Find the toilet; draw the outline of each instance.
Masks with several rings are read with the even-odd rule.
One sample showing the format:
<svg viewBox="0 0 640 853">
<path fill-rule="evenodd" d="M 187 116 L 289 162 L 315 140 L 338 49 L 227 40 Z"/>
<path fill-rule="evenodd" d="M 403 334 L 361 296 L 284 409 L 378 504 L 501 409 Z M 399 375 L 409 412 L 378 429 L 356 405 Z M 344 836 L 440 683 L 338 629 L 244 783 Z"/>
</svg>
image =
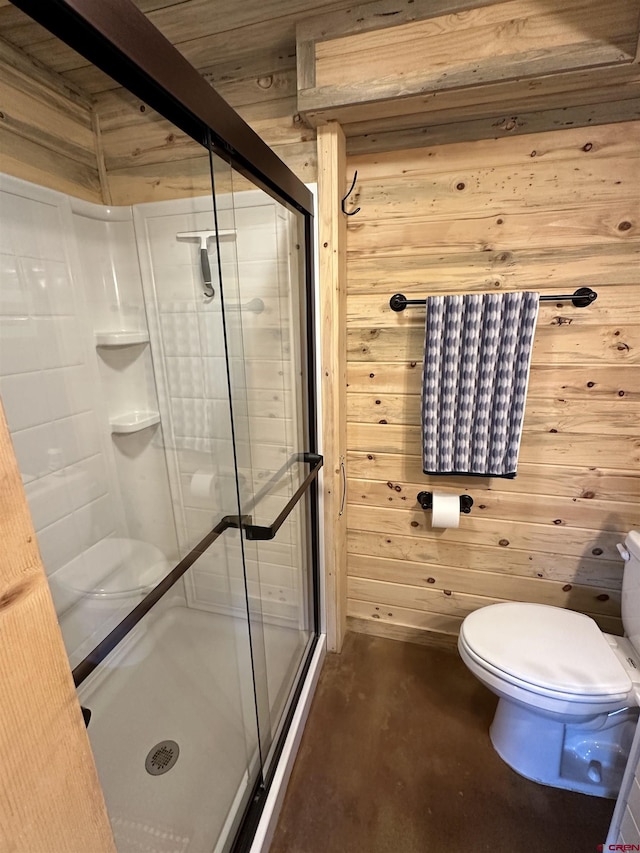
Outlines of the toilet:
<svg viewBox="0 0 640 853">
<path fill-rule="evenodd" d="M 458 646 L 462 660 L 474 675 L 500 699 L 490 729 L 491 742 L 501 758 L 522 776 L 543 784 L 613 799 L 617 797 L 638 718 L 640 698 L 640 531 L 631 531 L 618 549 L 625 563 L 622 588 L 622 616 L 625 638 L 603 633 L 592 618 L 577 612 L 547 605 L 511 602 L 487 606 L 468 615 L 462 623 Z"/>
</svg>

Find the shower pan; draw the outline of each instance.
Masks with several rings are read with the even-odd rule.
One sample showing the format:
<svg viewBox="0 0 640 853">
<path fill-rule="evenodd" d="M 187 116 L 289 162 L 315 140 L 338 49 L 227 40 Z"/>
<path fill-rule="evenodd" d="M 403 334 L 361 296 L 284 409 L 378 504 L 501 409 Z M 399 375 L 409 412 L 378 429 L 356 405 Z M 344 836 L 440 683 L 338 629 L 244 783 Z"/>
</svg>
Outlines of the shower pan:
<svg viewBox="0 0 640 853">
<path fill-rule="evenodd" d="M 310 673 L 322 649 L 319 602 L 318 475 L 323 462 L 316 443 L 312 241 L 312 195 L 131 5 L 60 1 L 51 4 L 15 3 L 96 64 L 95 72 L 109 75 L 108 92 L 120 85 L 158 112 L 158 121 L 189 142 L 179 179 L 148 178 L 163 170 L 151 162 L 128 179 L 126 204 L 100 204 L 0 174 L 2 278 L 0 305 L 0 391 L 119 853 L 147 850 L 192 853 L 250 849 Z"/>
</svg>

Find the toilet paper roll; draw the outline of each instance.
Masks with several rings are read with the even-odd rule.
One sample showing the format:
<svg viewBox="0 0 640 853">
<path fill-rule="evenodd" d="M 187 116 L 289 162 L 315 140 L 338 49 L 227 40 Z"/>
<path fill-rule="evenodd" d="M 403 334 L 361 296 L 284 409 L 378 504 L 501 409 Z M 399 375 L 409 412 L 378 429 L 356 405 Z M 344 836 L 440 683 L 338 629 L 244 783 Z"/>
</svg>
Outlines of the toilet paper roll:
<svg viewBox="0 0 640 853">
<path fill-rule="evenodd" d="M 434 491 L 432 495 L 432 528 L 458 528 L 460 519 L 460 498 L 458 494 L 453 494 Z"/>
<path fill-rule="evenodd" d="M 197 470 L 192 477 L 190 485 L 191 496 L 202 499 L 213 499 L 215 492 L 215 483 L 214 474 L 205 470 Z"/>
</svg>

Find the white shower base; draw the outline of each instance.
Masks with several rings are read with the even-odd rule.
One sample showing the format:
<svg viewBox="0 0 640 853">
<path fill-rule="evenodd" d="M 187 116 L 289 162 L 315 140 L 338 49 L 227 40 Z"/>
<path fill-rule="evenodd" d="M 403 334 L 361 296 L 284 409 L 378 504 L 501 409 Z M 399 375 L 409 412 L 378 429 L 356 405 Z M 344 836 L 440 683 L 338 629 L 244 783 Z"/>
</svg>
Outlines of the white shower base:
<svg viewBox="0 0 640 853">
<path fill-rule="evenodd" d="M 246 623 L 240 619 L 176 605 L 160 613 L 146 617 L 121 651 L 97 671 L 80 689 L 80 701 L 93 712 L 88 730 L 119 853 L 210 853 L 248 784 L 250 766 L 255 768 L 257 745 Z M 264 624 L 269 696 L 280 697 L 291 679 L 292 662 L 298 663 L 303 649 L 303 635 L 297 630 Z M 164 740 L 175 740 L 180 748 L 178 760 L 167 773 L 153 777 L 145 771 L 145 759 L 151 747 Z"/>
</svg>

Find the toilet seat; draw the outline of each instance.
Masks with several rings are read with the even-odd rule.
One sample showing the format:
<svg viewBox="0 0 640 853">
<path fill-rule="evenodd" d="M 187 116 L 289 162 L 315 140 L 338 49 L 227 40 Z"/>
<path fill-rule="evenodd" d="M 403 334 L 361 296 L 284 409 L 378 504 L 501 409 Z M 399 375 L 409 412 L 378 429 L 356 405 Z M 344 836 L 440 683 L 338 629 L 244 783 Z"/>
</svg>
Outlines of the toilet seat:
<svg viewBox="0 0 640 853">
<path fill-rule="evenodd" d="M 507 682 L 538 695 L 570 702 L 588 701 L 607 703 L 625 700 L 632 688 L 631 679 L 592 618 L 579 613 L 545 605 L 522 603 L 503 603 L 482 608 L 466 616 L 461 629 L 460 642 L 468 656 L 480 667 Z"/>
</svg>

